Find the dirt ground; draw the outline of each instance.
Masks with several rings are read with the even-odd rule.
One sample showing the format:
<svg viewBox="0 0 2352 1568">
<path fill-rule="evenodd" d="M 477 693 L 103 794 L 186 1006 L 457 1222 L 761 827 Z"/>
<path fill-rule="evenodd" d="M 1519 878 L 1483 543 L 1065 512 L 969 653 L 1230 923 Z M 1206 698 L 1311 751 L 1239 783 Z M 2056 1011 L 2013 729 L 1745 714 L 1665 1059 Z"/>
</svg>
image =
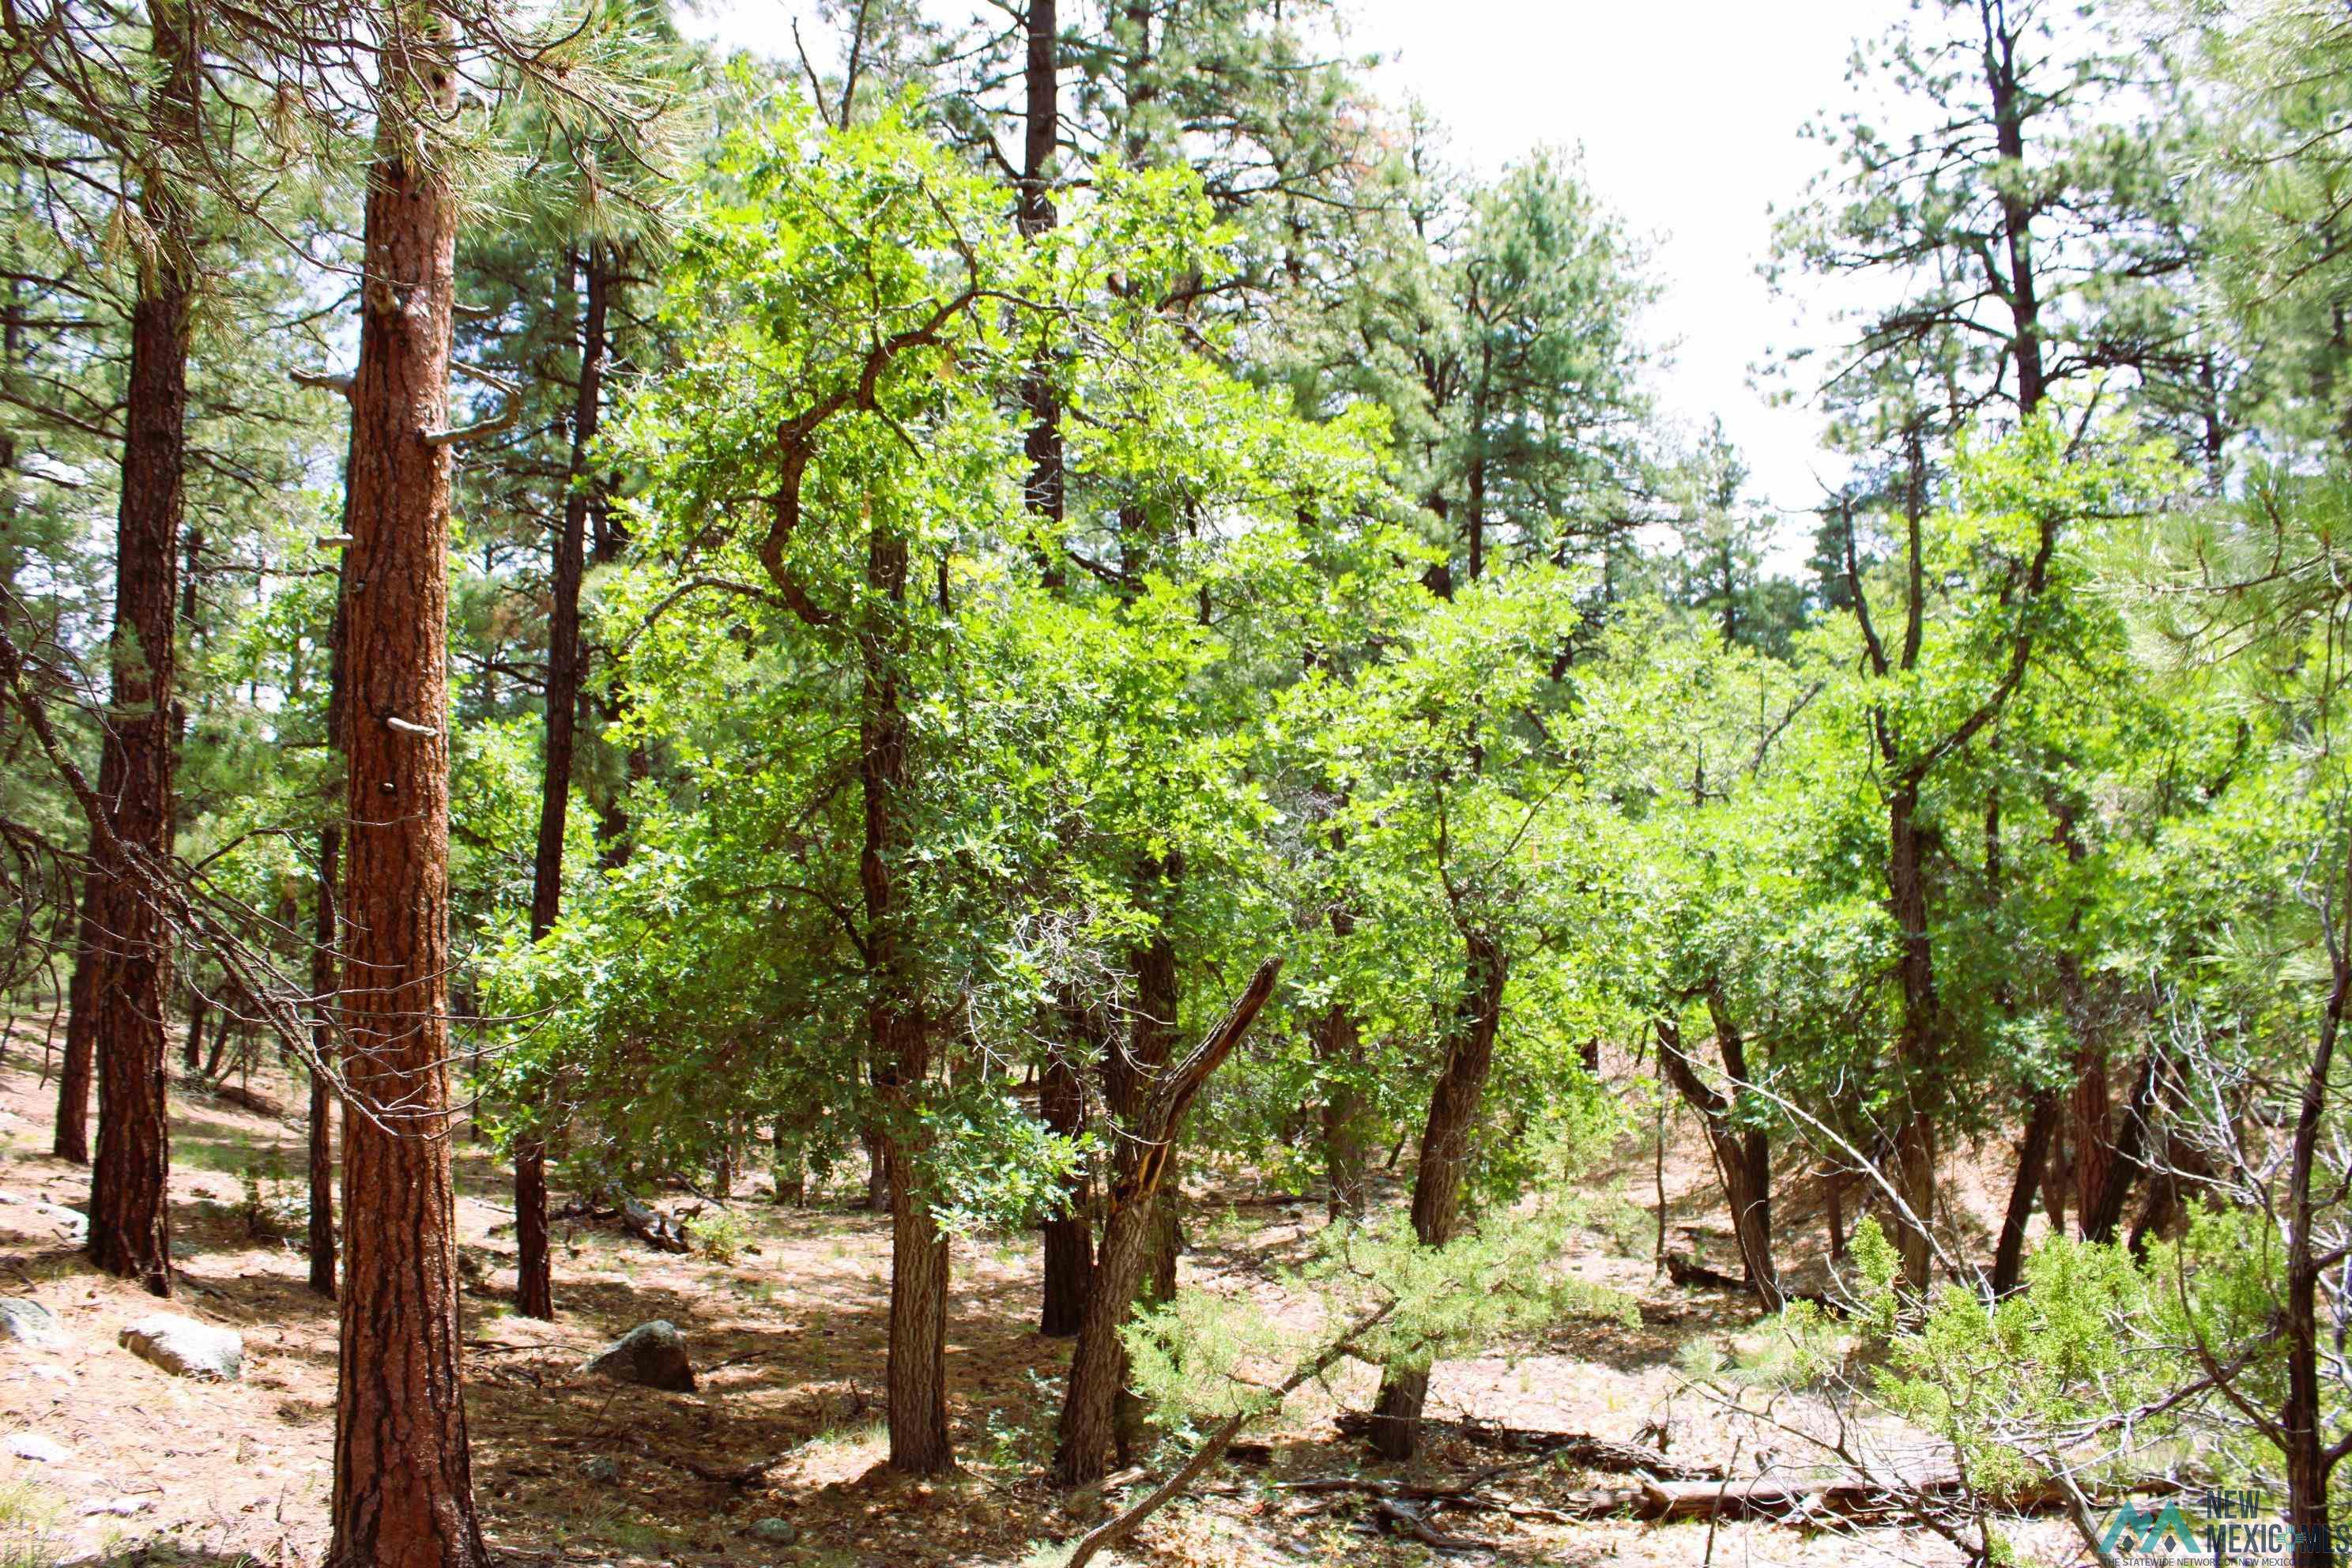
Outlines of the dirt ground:
<svg viewBox="0 0 2352 1568">
<path fill-rule="evenodd" d="M 959 1476 L 915 1484 L 887 1475 L 879 1415 L 887 1295 L 887 1220 L 846 1206 L 859 1194 L 844 1189 L 808 1209 L 780 1209 L 746 1180 L 731 1205 L 750 1244 L 732 1262 L 657 1253 L 611 1226 L 558 1224 L 555 1324 L 512 1316 L 513 1250 L 502 1167 L 470 1140 L 461 1149 L 459 1224 L 469 1262 L 465 1334 L 475 1482 L 488 1539 L 508 1563 L 909 1568 L 1039 1563 L 1083 1530 L 1083 1512 L 1040 1482 L 1068 1346 L 1034 1332 L 1037 1281 L 1034 1237 L 957 1249 L 948 1355 Z M 309 1292 L 299 1245 L 253 1235 L 247 1196 L 299 1196 L 304 1152 L 300 1086 L 272 1066 L 255 1069 L 248 1084 L 289 1109 L 268 1117 L 175 1082 L 172 1225 L 182 1289 L 169 1306 L 90 1269 L 45 1205 L 81 1206 L 89 1174 L 49 1155 L 53 1096 L 41 1027 L 19 1023 L 0 1060 L 0 1295 L 31 1296 L 55 1313 L 70 1343 L 54 1351 L 0 1342 L 0 1568 L 45 1563 L 316 1564 L 330 1502 L 336 1328 L 333 1306 Z M 1142 1566 L 1404 1563 L 1780 1565 L 1958 1562 L 1958 1553 L 1924 1531 L 1545 1520 L 1546 1499 L 1616 1479 L 1555 1468 L 1519 1471 L 1486 1491 L 1510 1510 L 1444 1515 L 1442 1528 L 1490 1544 L 1442 1557 L 1425 1544 L 1373 1533 L 1365 1500 L 1285 1490 L 1286 1479 L 1392 1474 L 1333 1429 L 1336 1410 L 1369 1403 L 1374 1373 L 1354 1367 L 1293 1403 L 1262 1452 L 1224 1467 L 1110 1561 Z M 1654 1162 L 1629 1147 L 1612 1213 L 1566 1262 L 1640 1302 L 1640 1327 L 1589 1323 L 1436 1369 L 1432 1412 L 1667 1444 L 1674 1458 L 1730 1463 L 1738 1473 L 1800 1473 L 1820 1457 L 1692 1393 L 1684 1367 L 1748 1332 L 1756 1315 L 1744 1298 L 1677 1289 L 1654 1277 Z M 1319 1203 L 1266 1202 L 1206 1185 L 1194 1191 L 1185 1283 L 1252 1293 L 1297 1311 L 1275 1278 L 1323 1221 Z M 243 1381 L 206 1384 L 172 1377 L 117 1346 L 122 1326 L 161 1309 L 236 1329 L 246 1339 Z M 702 1380 L 695 1394 L 657 1394 L 583 1375 L 582 1361 L 636 1323 L 658 1317 L 684 1331 Z M 1694 1137 L 1667 1151 L 1667 1221 L 1678 1245 L 1732 1266 L 1703 1146 Z M 1800 1277 L 1819 1279 L 1820 1224 L 1802 1184 L 1782 1198 L 1780 1219 Z M 2084 1554 L 2063 1527 L 2034 1521 L 2016 1534 L 2026 1561 L 2074 1563 Z M 1449 1438 L 1413 1467 L 1429 1480 L 1454 1480 L 1496 1460 Z M 698 1479 L 687 1463 L 719 1469 L 782 1458 L 746 1488 Z M 789 1545 L 753 1536 L 751 1524 L 773 1517 L 795 1527 Z"/>
</svg>

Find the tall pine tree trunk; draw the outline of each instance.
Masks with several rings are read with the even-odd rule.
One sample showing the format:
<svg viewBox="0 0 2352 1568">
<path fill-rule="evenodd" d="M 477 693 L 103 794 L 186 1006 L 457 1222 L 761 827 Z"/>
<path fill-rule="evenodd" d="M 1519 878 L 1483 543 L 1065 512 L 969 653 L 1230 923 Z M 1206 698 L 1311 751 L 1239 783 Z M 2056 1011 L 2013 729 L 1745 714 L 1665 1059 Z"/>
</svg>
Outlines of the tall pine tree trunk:
<svg viewBox="0 0 2352 1568">
<path fill-rule="evenodd" d="M 173 839 L 173 699 L 193 263 L 187 213 L 158 175 L 150 175 L 141 204 L 158 245 L 142 268 L 141 292 L 133 310 L 117 544 L 111 693 L 101 754 L 100 789 L 119 841 L 167 858 Z M 76 997 L 95 1010 L 100 1122 L 89 1206 L 89 1252 L 96 1266 L 169 1296 L 166 1024 L 172 957 L 160 913 L 100 856 L 97 868 L 100 960 L 91 984 Z M 153 101 L 158 121 L 173 137 L 194 137 L 198 88 L 194 12 L 160 4 L 151 7 L 152 46 L 161 72 Z"/>
<path fill-rule="evenodd" d="M 572 420 L 570 476 L 551 574 L 541 807 L 535 849 L 530 928 L 534 942 L 547 936 L 561 911 L 563 856 L 583 668 L 580 604 L 592 484 L 589 458 L 601 414 L 601 384 L 606 353 L 610 281 L 601 246 L 592 242 L 585 258 L 581 356 Z M 517 1311 L 523 1316 L 550 1321 L 553 1316 L 543 1132 L 533 1132 L 516 1147 L 514 1184 L 518 1247 Z"/>
<path fill-rule="evenodd" d="M 379 130 L 367 192 L 360 354 L 352 394 L 343 734 L 348 766 L 344 982 L 338 1001 L 352 1104 L 344 1124 L 345 1246 L 330 1568 L 477 1568 L 488 1560 L 475 1511 L 461 1376 L 447 1072 L 449 715 L 446 676 L 451 467 L 446 446 L 457 208 L 447 173 L 418 161 L 428 125 L 456 113 L 456 76 L 430 37 L 413 36 L 379 89 Z"/>
<path fill-rule="evenodd" d="M 1422 1142 L 1411 1213 L 1417 1238 L 1424 1247 L 1443 1247 L 1456 1236 L 1461 1217 L 1461 1196 L 1486 1082 L 1491 1069 L 1507 973 L 1507 960 L 1496 941 L 1483 931 L 1465 929 L 1463 987 L 1448 1033 L 1446 1058 L 1433 1092 Z M 1374 1413 L 1372 1446 L 1386 1458 L 1407 1459 L 1417 1451 L 1429 1381 L 1427 1367 L 1391 1366 L 1385 1370 Z"/>
</svg>

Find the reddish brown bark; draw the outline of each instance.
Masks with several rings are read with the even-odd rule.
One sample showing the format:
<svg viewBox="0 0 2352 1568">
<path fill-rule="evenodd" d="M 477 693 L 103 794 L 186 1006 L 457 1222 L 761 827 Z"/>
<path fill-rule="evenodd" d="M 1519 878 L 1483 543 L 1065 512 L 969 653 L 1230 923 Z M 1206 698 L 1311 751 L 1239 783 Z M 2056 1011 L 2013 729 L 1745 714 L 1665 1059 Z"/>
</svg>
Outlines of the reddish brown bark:
<svg viewBox="0 0 2352 1568">
<path fill-rule="evenodd" d="M 455 194 L 445 173 L 416 161 L 422 128 L 401 111 L 404 87 L 418 95 L 427 119 L 455 113 L 455 75 L 425 40 L 411 37 L 407 82 L 388 82 L 367 194 L 360 356 L 352 392 L 344 651 L 348 840 L 340 1010 L 350 1102 L 344 1126 L 345 1253 L 330 1568 L 478 1568 L 488 1560 L 475 1512 L 460 1368 L 448 1093 L 448 706 L 446 679 L 450 468 L 446 447 L 433 437 L 447 426 L 456 226 Z"/>
<path fill-rule="evenodd" d="M 1425 1247 L 1442 1247 L 1456 1236 L 1461 1215 L 1461 1196 L 1499 1025 L 1509 962 L 1497 942 L 1483 931 L 1465 930 L 1463 987 L 1448 1033 L 1446 1058 L 1433 1091 L 1423 1132 L 1411 1211 L 1417 1239 Z M 1387 1367 L 1374 1411 L 1373 1447 L 1386 1458 L 1409 1458 L 1417 1451 L 1430 1377 L 1426 1367 Z"/>
<path fill-rule="evenodd" d="M 173 839 L 173 777 L 177 739 L 173 706 L 192 276 L 185 212 L 167 184 L 151 176 L 141 203 L 159 244 L 142 268 L 140 296 L 133 307 L 116 553 L 116 612 L 111 645 L 111 690 L 101 752 L 99 789 L 117 840 L 168 858 Z M 99 942 L 85 953 L 96 962 L 92 982 L 75 997 L 94 1011 L 100 1122 L 90 1194 L 89 1251 L 96 1266 L 167 1297 L 172 1289 L 167 1205 L 166 1017 L 172 957 L 162 916 L 101 850 L 95 858 L 93 889 Z M 197 91 L 192 14 L 157 5 L 152 11 L 153 51 L 162 72 L 154 97 L 158 119 L 182 132 L 193 128 Z"/>
</svg>

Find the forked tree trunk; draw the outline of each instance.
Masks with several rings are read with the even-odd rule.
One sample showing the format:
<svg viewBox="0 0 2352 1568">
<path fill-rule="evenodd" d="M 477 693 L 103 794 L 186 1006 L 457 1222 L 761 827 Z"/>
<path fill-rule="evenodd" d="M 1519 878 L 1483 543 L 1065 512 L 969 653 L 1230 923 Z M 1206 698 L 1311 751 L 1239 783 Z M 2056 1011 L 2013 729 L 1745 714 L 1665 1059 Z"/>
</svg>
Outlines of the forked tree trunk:
<svg viewBox="0 0 2352 1568">
<path fill-rule="evenodd" d="M 2009 1295 L 2016 1289 L 2021 1278 L 2024 1237 L 2042 1184 L 2049 1149 L 2063 1107 L 2057 1095 L 2044 1090 L 2034 1097 L 2018 1150 L 2014 1176 L 1997 1245 L 1990 1283 L 1995 1295 Z"/>
<path fill-rule="evenodd" d="M 1460 1225 L 1462 1194 L 1486 1079 L 1490 1073 L 1509 963 L 1498 942 L 1485 931 L 1465 931 L 1465 969 L 1462 990 L 1448 1033 L 1447 1054 L 1433 1092 L 1423 1137 L 1411 1211 L 1417 1239 L 1433 1248 L 1453 1241 Z M 1373 1411 L 1372 1445 L 1386 1458 L 1407 1459 L 1417 1451 L 1429 1381 L 1427 1366 L 1387 1367 Z"/>
<path fill-rule="evenodd" d="M 607 351 L 610 281 L 602 247 L 592 242 L 585 258 L 581 355 L 572 426 L 569 481 L 554 552 L 549 617 L 549 665 L 545 689 L 541 806 L 535 847 L 530 929 L 533 942 L 544 939 L 560 915 L 566 833 L 583 668 L 580 606 L 592 487 L 590 455 L 600 420 L 602 380 Z M 517 1312 L 528 1318 L 553 1319 L 543 1131 L 519 1141 L 513 1156 L 518 1250 Z"/>
<path fill-rule="evenodd" d="M 186 211 L 161 176 L 150 176 L 141 205 L 159 244 L 142 266 L 139 298 L 133 307 L 116 556 L 116 612 L 111 647 L 111 691 L 101 751 L 100 788 L 117 839 L 165 858 L 172 849 L 176 730 L 173 703 L 193 268 Z M 173 1289 L 168 1231 L 167 1015 L 172 956 L 160 913 L 100 854 L 95 867 L 102 939 L 94 983 L 76 998 L 94 1008 L 100 1123 L 89 1201 L 89 1253 L 96 1266 L 167 1297 Z M 154 113 L 174 135 L 193 135 L 199 91 L 193 11 L 160 3 L 151 8 L 152 46 L 162 72 L 154 92 Z"/>
<path fill-rule="evenodd" d="M 1149 1112 L 1153 1087 L 1172 1058 L 1178 1044 L 1182 987 L 1174 942 L 1165 917 L 1170 895 L 1183 875 L 1182 857 L 1173 854 L 1145 865 L 1141 877 L 1162 912 L 1162 921 L 1133 958 L 1136 993 L 1125 1057 L 1108 1052 L 1105 1058 L 1105 1098 L 1122 1130 L 1114 1136 L 1128 1137 Z M 1143 1261 L 1138 1282 L 1129 1289 L 1131 1308 L 1148 1308 L 1171 1298 L 1175 1289 L 1181 1181 L 1173 1142 L 1181 1129 L 1172 1126 L 1166 1132 L 1171 1147 L 1156 1176 L 1150 1213 L 1143 1222 Z M 1120 1341 L 1112 1394 L 1112 1460 L 1123 1467 L 1143 1447 L 1150 1416 L 1142 1400 L 1131 1389 L 1124 1344 Z"/>
<path fill-rule="evenodd" d="M 447 1074 L 449 714 L 446 677 L 450 467 L 446 447 L 427 437 L 446 429 L 457 210 L 446 172 L 417 163 L 421 124 L 456 113 L 455 72 L 422 28 L 380 91 L 380 126 L 367 190 L 360 353 L 352 393 L 343 733 L 348 764 L 344 980 L 338 1001 L 352 1110 L 344 1125 L 345 1240 L 329 1568 L 478 1568 L 488 1560 L 475 1510 L 462 1386 Z"/>
<path fill-rule="evenodd" d="M 2152 1049 L 2144 1056 L 2135 1074 L 2130 1096 L 2121 1113 L 2120 1125 L 2107 1141 L 2105 1174 L 2099 1186 L 2095 1204 L 2085 1202 L 2078 1215 L 2084 1240 L 2105 1243 L 2114 1239 L 2134 1181 L 2140 1170 L 2150 1123 L 2156 1115 L 2161 1074 L 2161 1058 Z"/>
<path fill-rule="evenodd" d="M 335 900 L 340 874 L 341 828 L 332 822 L 320 830 L 318 896 L 310 982 L 321 1010 L 310 1031 L 314 1063 L 310 1070 L 307 1164 L 309 1200 L 308 1234 L 310 1289 L 331 1300 L 337 1294 L 336 1230 L 334 1217 L 333 1121 L 335 1102 L 331 1081 L 323 1066 L 331 1059 L 334 1044 L 331 1013 L 336 979 L 337 927 Z"/>
<path fill-rule="evenodd" d="M 1059 1418 L 1053 1478 L 1065 1488 L 1090 1484 L 1107 1474 L 1117 1449 L 1117 1396 L 1126 1379 L 1126 1357 L 1121 1336 L 1151 1262 L 1163 1212 L 1156 1200 L 1167 1175 L 1176 1129 L 1206 1079 L 1240 1042 L 1273 991 L 1282 963 L 1276 958 L 1262 964 L 1222 1023 L 1186 1057 L 1138 1087 L 1134 1113 L 1123 1119 L 1114 1154 L 1115 1172 L 1098 1253 Z"/>
<path fill-rule="evenodd" d="M 1684 1051 L 1679 1024 L 1669 1017 L 1657 1021 L 1661 1064 L 1679 1092 L 1701 1117 L 1732 1219 L 1748 1285 L 1766 1312 L 1777 1312 L 1782 1304 L 1771 1233 L 1769 1141 L 1761 1131 L 1737 1129 L 1731 1121 L 1737 1101 L 1703 1080 Z M 1748 1080 L 1743 1039 L 1720 997 L 1710 993 L 1708 1000 L 1725 1069 L 1736 1088 Z"/>
</svg>

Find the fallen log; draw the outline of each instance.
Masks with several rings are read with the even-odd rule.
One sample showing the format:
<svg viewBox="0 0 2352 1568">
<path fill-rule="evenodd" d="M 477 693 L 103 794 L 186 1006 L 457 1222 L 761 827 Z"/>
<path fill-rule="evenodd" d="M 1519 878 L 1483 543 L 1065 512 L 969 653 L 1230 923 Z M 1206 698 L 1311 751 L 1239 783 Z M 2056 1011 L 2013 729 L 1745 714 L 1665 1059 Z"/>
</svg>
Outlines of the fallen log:
<svg viewBox="0 0 2352 1568">
<path fill-rule="evenodd" d="M 1633 1487 L 1589 1489 L 1556 1500 L 1552 1506 L 1567 1517 L 1581 1520 L 1629 1518 L 1647 1522 L 1754 1518 L 1789 1522 L 1828 1517 L 1857 1521 L 1885 1521 L 1969 1502 L 1982 1495 L 1952 1476 L 1906 1480 L 1847 1476 L 1819 1479 L 1759 1478 L 1706 1482 L 1643 1479 Z M 2066 1489 L 2053 1483 L 2028 1488 L 1990 1500 L 2000 1512 L 2034 1513 L 2062 1510 L 2070 1501 Z M 2135 1496 L 2178 1490 L 2172 1483 L 2150 1480 L 2134 1486 Z"/>
<path fill-rule="evenodd" d="M 1421 1510 L 1410 1502 L 1383 1498 L 1375 1502 L 1375 1514 L 1379 1528 L 1385 1532 L 1408 1537 L 1439 1552 L 1494 1552 L 1500 1550 L 1499 1543 L 1480 1539 L 1453 1535 L 1439 1530 L 1428 1521 Z"/>
<path fill-rule="evenodd" d="M 1663 1479 L 1685 1480 L 1718 1480 L 1725 1475 L 1721 1466 L 1676 1462 L 1656 1449 L 1574 1432 L 1523 1427 L 1470 1420 L 1450 1421 L 1423 1417 L 1423 1429 L 1455 1436 L 1481 1447 L 1507 1452 L 1559 1458 L 1590 1469 L 1623 1474 L 1644 1473 Z M 1349 1411 L 1338 1415 L 1337 1427 L 1345 1436 L 1368 1440 L 1375 1419 L 1370 1414 Z"/>
<path fill-rule="evenodd" d="M 691 1244 L 682 1226 L 668 1216 L 631 1196 L 624 1195 L 619 1203 L 619 1216 L 625 1228 L 648 1245 L 661 1251 L 682 1254 L 691 1251 Z"/>
<path fill-rule="evenodd" d="M 1665 1255 L 1664 1265 L 1670 1280 L 1677 1286 L 1688 1289 L 1703 1289 L 1748 1294 L 1751 1286 L 1743 1279 L 1712 1268 L 1693 1256 L 1671 1251 Z"/>
<path fill-rule="evenodd" d="M 240 1086 L 226 1083 L 214 1083 L 209 1086 L 209 1092 L 215 1098 L 260 1115 L 281 1119 L 287 1113 L 284 1105 L 270 1097 Z"/>
</svg>

